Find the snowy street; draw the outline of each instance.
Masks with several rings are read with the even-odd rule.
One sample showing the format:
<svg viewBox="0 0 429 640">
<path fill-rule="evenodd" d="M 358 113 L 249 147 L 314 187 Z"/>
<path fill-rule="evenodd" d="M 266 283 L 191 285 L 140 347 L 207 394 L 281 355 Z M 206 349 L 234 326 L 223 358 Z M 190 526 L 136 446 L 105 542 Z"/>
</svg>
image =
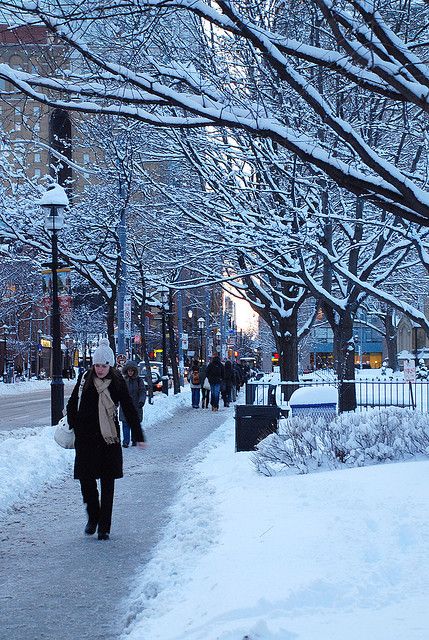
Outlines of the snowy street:
<svg viewBox="0 0 429 640">
<path fill-rule="evenodd" d="M 124 450 L 124 478 L 117 481 L 111 540 L 103 544 L 94 537 L 85 537 L 83 531 L 86 521 L 78 482 L 72 479 L 71 465 L 74 453 L 57 449 L 67 456 L 66 474 L 50 486 L 46 486 L 26 504 L 17 506 L 1 520 L 0 585 L 0 603 L 1 615 L 0 638 L 4 640 L 75 640 L 82 637 L 97 640 L 118 638 L 121 628 L 120 603 L 129 593 L 133 572 L 148 560 L 167 520 L 167 509 L 174 497 L 183 461 L 194 446 L 224 421 L 233 409 L 216 413 L 191 410 L 188 394 L 182 394 L 173 417 L 168 414 L 147 427 L 148 448 L 142 451 L 131 448 Z M 21 445 L 32 440 L 37 444 L 37 437 L 27 437 L 22 441 L 18 429 L 13 440 L 2 441 L 3 447 L 14 442 Z M 31 469 L 23 466 L 22 473 L 31 475 Z M 166 402 L 177 400 L 171 397 Z M 149 406 L 148 413 L 155 409 Z"/>
</svg>

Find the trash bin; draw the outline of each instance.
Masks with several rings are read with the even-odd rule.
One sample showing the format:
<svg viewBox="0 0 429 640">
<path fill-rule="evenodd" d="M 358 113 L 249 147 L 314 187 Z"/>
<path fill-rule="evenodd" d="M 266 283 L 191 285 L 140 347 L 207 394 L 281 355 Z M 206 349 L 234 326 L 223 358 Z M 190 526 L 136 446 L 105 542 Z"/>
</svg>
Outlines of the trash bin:
<svg viewBox="0 0 429 640">
<path fill-rule="evenodd" d="M 278 430 L 278 422 L 280 415 L 280 410 L 278 406 L 256 405 L 249 405 L 236 405 L 235 410 L 235 451 L 252 451 L 259 442 L 259 441 Z"/>
<path fill-rule="evenodd" d="M 332 421 L 337 414 L 338 391 L 335 387 L 329 386 L 320 387 L 322 386 L 307 386 L 296 390 L 292 395 L 289 402 L 291 410 L 292 417 L 305 416 L 311 416 L 315 418 L 322 418 L 327 421 Z"/>
</svg>

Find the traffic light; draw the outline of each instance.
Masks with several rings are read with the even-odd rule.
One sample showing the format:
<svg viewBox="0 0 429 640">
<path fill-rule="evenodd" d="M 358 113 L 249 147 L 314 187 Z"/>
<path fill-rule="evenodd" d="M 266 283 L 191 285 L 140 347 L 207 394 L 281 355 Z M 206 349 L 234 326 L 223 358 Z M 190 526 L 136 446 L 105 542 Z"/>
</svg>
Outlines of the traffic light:
<svg viewBox="0 0 429 640">
<path fill-rule="evenodd" d="M 272 364 L 277 365 L 279 361 L 279 354 L 276 352 L 272 352 Z"/>
</svg>

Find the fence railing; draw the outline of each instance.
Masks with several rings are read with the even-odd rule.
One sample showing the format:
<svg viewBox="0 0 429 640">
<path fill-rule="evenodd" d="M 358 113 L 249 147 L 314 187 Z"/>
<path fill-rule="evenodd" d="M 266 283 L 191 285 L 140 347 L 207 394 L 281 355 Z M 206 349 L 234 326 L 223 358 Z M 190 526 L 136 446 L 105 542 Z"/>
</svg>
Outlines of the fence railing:
<svg viewBox="0 0 429 640">
<path fill-rule="evenodd" d="M 392 406 L 417 409 L 423 412 L 429 412 L 429 381 L 408 382 L 400 380 L 366 380 L 358 379 L 350 381 L 343 381 L 343 383 L 354 384 L 356 388 L 356 398 L 358 408 L 378 408 Z M 296 389 L 304 387 L 338 387 L 340 383 L 336 380 L 313 380 L 315 381 L 276 382 L 250 381 L 246 383 L 246 391 L 245 396 L 246 404 L 277 405 L 287 408 L 289 403 L 285 400 Z"/>
</svg>

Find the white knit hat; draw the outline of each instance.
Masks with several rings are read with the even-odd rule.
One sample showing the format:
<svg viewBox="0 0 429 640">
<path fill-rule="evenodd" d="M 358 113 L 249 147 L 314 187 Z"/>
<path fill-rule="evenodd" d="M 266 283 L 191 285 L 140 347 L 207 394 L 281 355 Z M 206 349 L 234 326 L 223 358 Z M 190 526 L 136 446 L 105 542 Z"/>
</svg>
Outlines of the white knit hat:
<svg viewBox="0 0 429 640">
<path fill-rule="evenodd" d="M 109 342 L 107 338 L 102 338 L 99 343 L 93 354 L 92 359 L 93 364 L 107 364 L 113 367 L 115 361 L 114 354 L 112 350 L 109 345 Z"/>
</svg>

